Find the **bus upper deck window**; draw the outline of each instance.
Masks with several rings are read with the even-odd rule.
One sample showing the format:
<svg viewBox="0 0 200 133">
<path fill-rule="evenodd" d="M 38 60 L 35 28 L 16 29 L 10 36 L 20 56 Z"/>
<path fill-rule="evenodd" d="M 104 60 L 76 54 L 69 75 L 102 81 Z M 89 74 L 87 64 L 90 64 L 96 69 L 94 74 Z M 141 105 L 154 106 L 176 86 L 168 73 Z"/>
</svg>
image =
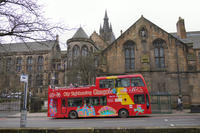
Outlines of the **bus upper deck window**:
<svg viewBox="0 0 200 133">
<path fill-rule="evenodd" d="M 100 80 L 100 88 L 114 88 L 114 80 L 112 79 L 106 79 L 104 80 Z"/>
<path fill-rule="evenodd" d="M 128 78 L 122 78 L 120 79 L 116 79 L 116 83 L 115 86 L 118 87 L 129 87 L 130 85 L 130 79 Z"/>
<path fill-rule="evenodd" d="M 131 86 L 135 87 L 140 86 L 144 86 L 143 80 L 142 79 L 138 77 L 135 77 L 131 79 Z"/>
</svg>

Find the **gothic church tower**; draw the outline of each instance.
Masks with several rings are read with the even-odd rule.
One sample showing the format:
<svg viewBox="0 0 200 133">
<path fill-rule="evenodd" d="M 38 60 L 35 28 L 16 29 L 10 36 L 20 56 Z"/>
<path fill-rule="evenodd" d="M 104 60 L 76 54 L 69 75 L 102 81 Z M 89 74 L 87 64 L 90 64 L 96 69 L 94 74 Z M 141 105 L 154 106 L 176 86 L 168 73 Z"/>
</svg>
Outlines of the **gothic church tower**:
<svg viewBox="0 0 200 133">
<path fill-rule="evenodd" d="M 100 35 L 104 41 L 108 43 L 109 44 L 111 44 L 115 39 L 115 38 L 114 34 L 112 30 L 112 27 L 111 22 L 109 26 L 109 20 L 108 22 L 109 19 L 107 15 L 107 11 L 105 11 L 105 15 L 104 20 L 103 29 L 101 25 L 100 26 L 100 30 L 99 31 Z"/>
</svg>

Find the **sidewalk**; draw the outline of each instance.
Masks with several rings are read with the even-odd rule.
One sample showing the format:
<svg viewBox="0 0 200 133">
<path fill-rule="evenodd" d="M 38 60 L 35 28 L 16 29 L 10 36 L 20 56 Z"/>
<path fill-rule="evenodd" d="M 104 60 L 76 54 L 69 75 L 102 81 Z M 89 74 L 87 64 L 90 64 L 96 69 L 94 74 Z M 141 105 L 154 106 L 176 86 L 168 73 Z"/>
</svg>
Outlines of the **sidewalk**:
<svg viewBox="0 0 200 133">
<path fill-rule="evenodd" d="M 191 113 L 190 109 L 185 109 L 181 111 L 178 111 L 174 109 L 173 111 L 172 109 L 172 113 L 154 113 L 150 115 L 153 116 L 161 116 L 159 117 L 164 116 L 189 116 L 189 115 L 193 116 L 200 115 L 200 113 Z"/>
<path fill-rule="evenodd" d="M 157 116 L 159 117 L 164 116 L 172 116 L 174 115 L 179 116 L 194 115 L 200 115 L 200 113 L 190 113 L 190 110 L 188 109 L 186 109 L 182 111 L 172 110 L 172 113 L 170 114 L 153 114 L 149 115 L 154 117 Z M 20 112 L 0 112 L 0 118 L 18 118 L 22 115 L 21 114 Z M 27 112 L 27 117 L 47 117 L 47 113 L 45 112 L 35 113 L 31 113 Z"/>
<path fill-rule="evenodd" d="M 0 112 L 0 118 L 16 118 L 21 117 L 21 113 L 19 112 Z M 47 113 L 45 112 L 35 113 L 31 113 L 27 112 L 27 117 L 47 117 Z"/>
</svg>

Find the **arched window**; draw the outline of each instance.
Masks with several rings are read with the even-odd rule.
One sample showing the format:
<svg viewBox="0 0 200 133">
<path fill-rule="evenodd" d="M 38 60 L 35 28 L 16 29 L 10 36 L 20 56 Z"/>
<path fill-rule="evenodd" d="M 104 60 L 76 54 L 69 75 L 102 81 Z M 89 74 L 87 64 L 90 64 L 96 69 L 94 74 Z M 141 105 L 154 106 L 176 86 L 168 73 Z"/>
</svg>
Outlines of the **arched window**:
<svg viewBox="0 0 200 133">
<path fill-rule="evenodd" d="M 30 72 L 32 71 L 32 68 L 33 60 L 31 56 L 30 55 L 27 59 L 27 71 Z"/>
<path fill-rule="evenodd" d="M 29 65 L 33 63 L 32 57 L 28 57 L 27 60 L 27 64 Z"/>
<path fill-rule="evenodd" d="M 39 56 L 38 59 L 38 64 L 37 69 L 38 71 L 42 71 L 43 69 L 43 63 L 44 59 L 43 56 Z"/>
<path fill-rule="evenodd" d="M 16 66 L 16 71 L 19 72 L 20 72 L 22 68 L 21 64 L 22 66 L 22 58 L 21 57 L 17 57 Z"/>
<path fill-rule="evenodd" d="M 87 46 L 83 46 L 81 51 L 82 55 L 83 56 L 87 56 L 88 54 L 88 50 Z"/>
<path fill-rule="evenodd" d="M 93 52 L 93 47 L 91 45 L 90 50 L 92 54 Z"/>
<path fill-rule="evenodd" d="M 17 57 L 17 61 L 16 64 L 21 65 L 22 63 L 22 58 L 21 57 Z"/>
<path fill-rule="evenodd" d="M 161 39 L 156 39 L 153 43 L 154 48 L 154 52 L 155 62 L 156 68 L 164 68 L 165 66 L 165 62 L 164 51 L 164 47 L 165 41 Z"/>
<path fill-rule="evenodd" d="M 73 54 L 72 55 L 75 60 L 80 54 L 80 50 L 79 46 L 75 45 L 73 48 Z"/>
<path fill-rule="evenodd" d="M 43 64 L 43 59 L 44 61 L 43 56 L 39 56 L 38 59 L 38 64 Z"/>
<path fill-rule="evenodd" d="M 6 69 L 7 73 L 9 71 L 11 71 L 11 69 L 12 59 L 10 57 L 6 59 Z"/>
<path fill-rule="evenodd" d="M 124 48 L 125 60 L 125 70 L 128 71 L 133 71 L 135 67 L 135 43 L 132 41 L 128 41 L 124 44 Z"/>
</svg>

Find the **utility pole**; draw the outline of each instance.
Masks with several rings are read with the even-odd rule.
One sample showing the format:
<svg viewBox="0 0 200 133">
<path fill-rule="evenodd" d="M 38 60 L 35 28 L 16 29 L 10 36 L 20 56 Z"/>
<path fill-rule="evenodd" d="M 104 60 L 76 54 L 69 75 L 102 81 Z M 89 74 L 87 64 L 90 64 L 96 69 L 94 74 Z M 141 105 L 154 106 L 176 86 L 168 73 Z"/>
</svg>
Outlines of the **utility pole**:
<svg viewBox="0 0 200 133">
<path fill-rule="evenodd" d="M 24 94 L 23 109 L 21 111 L 20 126 L 21 127 L 26 127 L 27 115 L 27 94 L 28 80 L 28 75 L 24 74 L 22 74 L 20 78 L 20 81 L 23 82 L 24 82 Z"/>
</svg>

